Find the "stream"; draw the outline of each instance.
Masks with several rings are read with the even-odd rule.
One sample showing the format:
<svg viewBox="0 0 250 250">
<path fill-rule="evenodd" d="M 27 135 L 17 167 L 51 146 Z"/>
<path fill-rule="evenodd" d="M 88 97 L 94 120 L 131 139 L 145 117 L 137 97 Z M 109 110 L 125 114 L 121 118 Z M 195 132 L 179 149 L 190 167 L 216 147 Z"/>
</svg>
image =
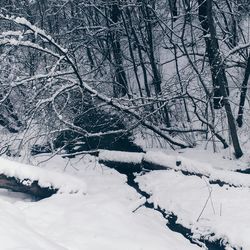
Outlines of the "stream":
<svg viewBox="0 0 250 250">
<path fill-rule="evenodd" d="M 169 213 L 160 207 L 159 206 L 155 207 L 153 203 L 148 201 L 149 197 L 150 199 L 150 194 L 140 189 L 139 184 L 135 181 L 136 175 L 133 173 L 125 173 L 127 177 L 127 184 L 131 187 L 136 190 L 136 192 L 140 194 L 141 196 L 146 198 L 146 202 L 142 205 L 149 209 L 155 210 L 155 211 L 159 212 L 166 221 L 166 227 L 167 227 L 171 230 L 184 236 L 185 238 L 189 240 L 191 244 L 195 244 L 205 249 L 212 250 L 224 250 L 228 249 L 228 245 L 224 244 L 222 239 L 219 239 L 215 241 L 210 241 L 207 239 L 203 238 L 198 240 L 193 237 L 193 234 L 191 230 L 178 223 L 177 222 L 178 216 L 172 213 Z M 232 250 L 236 250 L 235 248 L 231 248 Z M 144 174 L 146 173 L 141 173 Z"/>
</svg>

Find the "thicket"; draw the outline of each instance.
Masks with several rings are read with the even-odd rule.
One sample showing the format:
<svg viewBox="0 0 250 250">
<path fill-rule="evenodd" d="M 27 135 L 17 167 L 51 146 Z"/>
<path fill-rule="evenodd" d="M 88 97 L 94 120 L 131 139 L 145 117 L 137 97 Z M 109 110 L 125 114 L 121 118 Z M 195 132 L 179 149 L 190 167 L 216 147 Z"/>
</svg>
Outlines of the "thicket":
<svg viewBox="0 0 250 250">
<path fill-rule="evenodd" d="M 133 142 L 135 132 L 163 139 L 173 148 L 193 147 L 201 141 L 212 141 L 215 145 L 218 141 L 225 149 L 232 144 L 236 158 L 243 155 L 238 134 L 239 127 L 246 126 L 248 105 L 247 91 L 250 71 L 249 43 L 249 1 L 231 0 L 170 0 L 166 1 L 146 0 L 115 0 L 111 1 L 91 0 L 2 0 L 0 8 L 0 124 L 12 134 L 13 139 L 1 143 L 2 148 L 8 149 L 12 141 L 17 141 L 19 151 L 28 144 L 48 145 L 49 150 L 57 153 L 66 149 L 67 153 L 76 153 L 70 149 L 77 147 L 82 152 L 99 148 L 137 150 Z M 32 146 L 33 152 L 38 150 L 39 146 Z"/>
</svg>

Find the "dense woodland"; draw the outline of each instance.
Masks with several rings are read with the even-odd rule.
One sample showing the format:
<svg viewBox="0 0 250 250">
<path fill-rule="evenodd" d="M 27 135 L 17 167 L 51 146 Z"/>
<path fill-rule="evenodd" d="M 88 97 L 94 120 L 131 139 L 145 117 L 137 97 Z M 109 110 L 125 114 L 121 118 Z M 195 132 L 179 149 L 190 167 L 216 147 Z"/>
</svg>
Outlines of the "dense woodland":
<svg viewBox="0 0 250 250">
<path fill-rule="evenodd" d="M 167 250 L 249 250 L 250 172 L 250 97 L 249 91 L 250 61 L 250 0 L 0 0 L 0 221 L 0 249 L 53 250 Z"/>
<path fill-rule="evenodd" d="M 99 0 L 1 0 L 0 7 L 0 119 L 2 139 L 1 144 L 1 154 L 19 155 L 28 148 L 31 154 L 46 152 L 71 156 L 88 152 L 94 153 L 101 148 L 141 152 L 141 148 L 134 143 L 135 139 L 148 141 L 148 146 L 178 148 L 194 147 L 205 142 L 210 142 L 214 149 L 232 147 L 236 159 L 243 155 L 242 139 L 248 130 L 249 110 L 248 86 L 250 71 L 250 33 L 249 0 L 115 0 L 111 1 Z"/>
</svg>

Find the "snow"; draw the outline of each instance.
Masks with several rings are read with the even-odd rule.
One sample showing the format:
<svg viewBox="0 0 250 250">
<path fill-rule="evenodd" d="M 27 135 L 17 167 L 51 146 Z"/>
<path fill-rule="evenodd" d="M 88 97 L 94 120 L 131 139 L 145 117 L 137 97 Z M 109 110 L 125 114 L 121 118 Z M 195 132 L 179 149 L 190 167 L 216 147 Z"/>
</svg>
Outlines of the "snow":
<svg viewBox="0 0 250 250">
<path fill-rule="evenodd" d="M 250 187 L 250 176 L 245 174 L 238 173 L 233 171 L 228 171 L 217 168 L 213 165 L 204 160 L 203 162 L 192 159 L 185 157 L 181 155 L 169 155 L 163 152 L 152 152 L 148 151 L 143 159 L 151 163 L 159 165 L 168 169 L 173 169 L 177 171 L 181 171 L 189 174 L 200 175 L 208 177 L 211 182 L 216 181 L 220 180 L 220 181 L 232 186 L 239 187 Z M 176 162 L 179 162 L 180 165 L 176 166 Z"/>
<path fill-rule="evenodd" d="M 95 250 L 122 250 L 201 249 L 180 235 L 166 228 L 166 222 L 157 211 L 143 207 L 147 199 L 138 194 L 135 190 L 128 186 L 126 177 L 97 163 L 95 158 L 89 156 L 77 157 L 73 159 L 63 159 L 57 156 L 50 160 L 41 162 L 42 155 L 32 160 L 30 166 L 0 158 L 0 173 L 21 180 L 23 184 L 29 186 L 34 181 L 38 181 L 40 186 L 58 188 L 59 192 L 51 197 L 38 201 L 27 195 L 15 193 L 5 190 L 0 190 L 0 214 L 1 226 L 0 233 L 1 249 L 29 249 L 56 249 L 78 250 L 82 249 Z M 185 149 L 180 154 L 161 152 L 133 153 L 100 151 L 99 161 L 111 161 L 119 163 L 140 164 L 144 161 L 161 166 L 166 170 L 146 173 L 136 179 L 142 189 L 148 192 L 155 207 L 159 206 L 169 213 L 174 213 L 179 217 L 177 222 L 192 230 L 195 238 L 222 239 L 236 249 L 250 249 L 249 231 L 250 189 L 250 176 L 231 171 L 244 168 L 248 165 L 235 160 L 222 159 L 220 154 L 212 154 L 207 151 L 201 151 Z M 78 76 L 76 64 L 67 53 L 67 49 L 63 48 L 49 35 L 22 17 L 7 16 L 0 14 L 0 18 L 12 22 L 26 31 L 17 31 L 1 32 L 0 37 L 0 45 L 23 46 L 41 51 L 61 60 L 66 60 L 75 70 Z M 98 92 L 86 83 L 91 81 L 80 81 L 81 88 L 86 90 L 106 103 L 133 116 L 138 122 L 154 131 L 174 144 L 182 144 L 183 140 L 188 143 L 182 146 L 194 145 L 192 135 L 186 137 L 171 135 L 163 132 L 141 117 L 140 113 L 123 104 L 117 100 Z M 171 63 L 166 63 L 162 70 L 163 82 L 174 83 L 176 70 L 175 60 Z M 225 51 L 222 57 L 223 62 L 240 50 L 250 47 L 250 42 L 245 42 L 226 52 L 227 48 L 221 47 Z M 178 63 L 181 74 L 192 74 L 190 67 L 185 68 L 189 63 L 187 58 L 180 58 Z M 228 140 L 227 131 L 218 119 L 223 113 L 216 113 L 215 125 L 221 135 Z M 167 55 L 168 50 L 155 52 L 166 61 L 171 61 L 175 57 Z M 166 102 L 176 99 L 171 86 L 167 91 Z M 38 44 L 28 41 L 26 35 L 31 33 L 35 34 Z M 10 87 L 15 87 L 33 79 L 32 78 L 10 83 Z M 65 87 L 65 86 L 49 98 L 42 101 L 38 105 L 53 100 Z M 51 72 L 46 76 L 59 76 L 64 72 L 53 72 L 56 68 L 56 63 Z M 211 182 L 223 182 L 228 184 L 221 187 Z M 36 78 L 42 78 L 46 77 L 40 71 Z M 197 83 L 193 90 L 189 89 L 190 94 L 195 94 Z M 48 48 L 39 46 L 43 40 Z M 169 88 L 168 84 L 163 84 L 163 88 Z M 182 117 L 176 114 L 176 121 Z M 234 85 L 229 80 L 230 88 Z M 207 73 L 205 68 L 204 75 L 205 79 Z M 140 78 L 142 73 L 138 67 Z M 234 76 L 234 70 L 229 75 Z M 185 89 L 187 83 L 183 81 Z M 175 105 L 179 111 L 178 103 Z M 58 118 L 63 119 L 59 113 Z M 250 138 L 246 135 L 246 141 Z M 204 48 L 200 48 L 202 53 Z M 95 135 L 104 135 L 99 133 Z"/>
<path fill-rule="evenodd" d="M 30 202 L 35 201 L 34 197 L 31 196 L 27 194 L 18 192 L 14 192 L 10 190 L 4 189 L 0 189 L 0 200 L 2 201 L 6 201 L 10 203 L 14 203 L 18 201 Z"/>
<path fill-rule="evenodd" d="M 17 17 L 6 15 L 0 14 L 0 18 L 1 18 L 5 20 L 11 21 L 15 23 L 26 27 L 27 28 L 28 28 L 35 34 L 36 38 L 38 34 L 39 35 L 50 42 L 54 45 L 56 44 L 57 48 L 59 48 L 61 52 L 66 53 L 67 53 L 67 49 L 62 48 L 62 47 L 55 43 L 54 39 L 49 35 L 44 32 L 43 30 L 32 24 L 25 18 L 23 17 Z"/>
<path fill-rule="evenodd" d="M 235 53 L 240 50 L 250 47 L 250 42 L 242 44 L 240 44 L 232 49 L 232 50 L 229 51 L 227 55 L 225 55 L 224 60 L 225 60 L 231 55 Z"/>
<path fill-rule="evenodd" d="M 158 152 L 150 151 L 145 154 L 144 159 L 145 161 L 159 165 L 163 167 L 170 168 L 175 168 L 176 164 L 176 157 L 172 155 L 168 155 L 162 152 Z"/>
<path fill-rule="evenodd" d="M 60 173 L 50 170 L 44 170 L 44 169 L 28 165 L 14 162 L 4 158 L 0 157 L 0 174 L 3 174 L 9 177 L 14 177 L 20 180 L 24 185 L 30 185 L 34 181 L 38 181 L 38 184 L 42 187 L 46 187 L 51 188 L 58 189 L 58 192 L 63 193 L 76 193 L 78 192 L 82 194 L 86 193 L 86 189 L 87 187 L 84 181 L 67 174 Z"/>
<path fill-rule="evenodd" d="M 237 187 L 250 187 L 250 176 L 248 175 L 235 172 L 218 169 L 213 168 L 211 164 L 203 163 L 183 157 L 177 157 L 177 162 L 178 160 L 182 163 L 181 164 L 180 166 L 175 168 L 176 169 L 180 168 L 182 171 L 195 174 L 206 176 L 208 177 L 210 181 L 216 181 L 218 180 L 227 184 Z"/>
<path fill-rule="evenodd" d="M 221 187 L 218 185 L 209 184 L 207 178 L 200 178 L 196 176 L 186 176 L 179 172 L 171 170 L 169 171 L 158 171 L 152 172 L 146 175 L 137 177 L 139 183 L 142 190 L 146 191 L 152 195 L 150 199 L 155 206 L 159 206 L 169 212 L 172 212 L 179 217 L 177 222 L 192 230 L 196 238 L 203 236 L 203 238 L 218 239 L 222 238 L 232 246 L 237 247 L 237 249 L 250 249 L 250 238 L 248 237 L 250 228 L 249 223 L 250 217 L 249 213 L 250 209 L 250 190 L 247 188 L 237 188 L 226 186 Z"/>
<path fill-rule="evenodd" d="M 167 245 L 172 245 L 172 249 L 198 249 L 188 245 L 183 238 L 165 229 L 164 223 L 160 217 L 152 213 L 146 209 L 132 214 L 130 203 L 128 197 L 133 197 L 133 191 L 126 189 L 118 189 L 120 194 L 118 198 L 117 195 L 111 195 L 111 189 L 105 196 L 103 193 L 86 196 L 85 199 L 79 199 L 78 195 L 64 196 L 55 196 L 51 199 L 45 200 L 25 209 L 24 213 L 31 226 L 51 240 L 66 247 L 66 249 L 105 249 L 109 250 L 114 249 L 134 250 L 139 249 L 155 249 L 156 245 L 158 250 L 165 249 Z M 120 198 L 122 194 L 126 198 Z"/>
<path fill-rule="evenodd" d="M 5 250 L 12 249 L 56 249 L 77 250 L 81 249 L 96 250 L 145 250 L 160 249 L 178 250 L 183 249 L 188 250 L 205 249 L 191 243 L 180 234 L 172 231 L 166 226 L 167 222 L 158 211 L 144 207 L 146 199 L 127 184 L 127 177 L 98 163 L 94 156 L 86 155 L 69 159 L 56 156 L 45 162 L 46 155 L 40 155 L 30 159 L 30 166 L 0 158 L 0 172 L 22 179 L 27 178 L 38 180 L 45 185 L 54 185 L 62 188 L 65 183 L 68 191 L 56 194 L 48 198 L 35 202 L 32 197 L 0 189 L 0 218 L 2 222 L 0 231 L 1 249 Z M 134 153 L 100 151 L 100 159 L 111 159 L 118 162 L 127 161 L 138 164 L 143 160 L 166 166 L 166 170 L 152 171 L 136 178 L 140 188 L 150 194 L 149 202 L 153 202 L 155 207 L 160 206 L 167 214 L 172 213 L 178 217 L 177 222 L 192 231 L 194 240 L 203 238 L 212 240 L 221 239 L 229 246 L 246 250 L 250 248 L 249 227 L 250 213 L 250 192 L 248 175 L 215 168 L 203 154 L 203 161 L 197 160 L 189 154 L 166 153 L 162 152 Z M 222 181 L 239 185 L 236 187 L 227 185 L 221 186 L 208 182 L 217 178 Z M 78 186 L 77 190 L 84 189 L 81 185 L 85 186 L 85 196 L 80 192 L 74 193 L 70 192 L 70 185 Z M 180 170 L 203 174 L 202 178 L 195 175 L 184 175 Z M 176 167 L 176 160 L 180 160 L 182 164 Z M 16 235 L 15 240 L 12 235 Z"/>
<path fill-rule="evenodd" d="M 144 154 L 145 153 L 136 153 L 119 151 L 115 151 L 102 150 L 99 154 L 99 160 L 102 161 L 110 161 L 123 163 L 140 164 L 143 158 Z"/>
<path fill-rule="evenodd" d="M 37 232 L 36 232 L 27 224 L 26 219 L 24 215 L 21 210 L 14 206 L 14 205 L 4 201 L 0 200 L 0 214 L 1 226 L 0 231 L 1 249 L 6 250 L 20 250 L 18 249 L 33 250 L 35 249 L 40 250 L 48 249 L 46 250 L 65 250 L 67 249 L 45 238 Z"/>
<path fill-rule="evenodd" d="M 34 202 L 21 201 L 19 198 L 16 202 L 8 202 L 2 199 L 0 193 L 0 212 L 1 226 L 0 233 L 1 249 L 5 250 L 14 249 L 35 250 L 33 249 L 74 250 L 86 249 L 91 250 L 145 250 L 160 249 L 178 250 L 182 249 L 189 250 L 201 249 L 197 246 L 192 244 L 182 236 L 171 231 L 165 226 L 166 223 L 158 212 L 142 207 L 132 212 L 146 200 L 137 193 L 137 192 L 126 184 L 126 176 L 120 174 L 115 171 L 99 165 L 92 156 L 88 156 L 81 158 L 67 159 L 63 159 L 57 156 L 49 161 L 41 164 L 42 169 L 46 165 L 46 171 L 54 171 L 66 175 L 65 170 L 68 174 L 73 175 L 80 180 L 84 179 L 88 187 L 87 195 L 81 195 L 80 193 L 72 194 L 65 193 L 53 195 L 49 198 Z M 21 164 L 12 162 L 11 168 L 16 165 L 20 167 Z M 34 162 L 42 161 L 42 157 L 37 157 Z M 30 166 L 21 165 L 22 169 Z"/>
<path fill-rule="evenodd" d="M 18 40 L 14 38 L 4 38 L 0 40 L 0 45 L 4 45 L 19 46 L 29 47 L 37 50 L 42 51 L 51 55 L 59 59 L 62 57 L 58 54 L 46 48 L 44 48 L 35 43 L 33 43 L 29 41 Z"/>
</svg>

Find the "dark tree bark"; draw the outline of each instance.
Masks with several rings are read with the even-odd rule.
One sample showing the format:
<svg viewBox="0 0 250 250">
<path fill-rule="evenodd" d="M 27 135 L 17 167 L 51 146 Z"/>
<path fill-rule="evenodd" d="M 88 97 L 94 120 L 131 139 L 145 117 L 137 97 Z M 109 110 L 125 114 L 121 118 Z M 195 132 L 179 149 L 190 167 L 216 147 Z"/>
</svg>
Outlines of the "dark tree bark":
<svg viewBox="0 0 250 250">
<path fill-rule="evenodd" d="M 247 89 L 250 73 L 250 55 L 248 58 L 247 65 L 245 71 L 244 78 L 241 87 L 240 103 L 239 104 L 238 116 L 236 120 L 239 127 L 242 127 L 243 123 L 243 117 L 245 101 L 246 99 Z"/>
<path fill-rule="evenodd" d="M 212 0 L 198 0 L 199 6 L 199 18 L 202 29 L 203 27 L 203 32 L 206 45 L 206 51 L 209 61 L 211 71 L 213 86 L 214 94 L 213 99 L 214 97 L 214 109 L 218 109 L 222 108 L 224 104 L 224 99 L 219 85 L 224 85 L 226 88 L 227 95 L 229 95 L 227 79 L 226 78 L 225 71 L 220 54 L 218 40 L 216 36 L 216 29 L 214 23 L 212 11 Z"/>
<path fill-rule="evenodd" d="M 162 81 L 160 73 L 158 67 L 155 55 L 155 50 L 153 33 L 153 29 L 152 24 L 153 20 L 150 8 L 148 7 L 147 3 L 143 2 L 142 1 L 142 5 L 141 10 L 145 23 L 147 38 L 147 52 L 150 63 L 151 68 L 153 77 L 153 84 L 155 88 L 155 92 L 156 96 L 160 97 L 162 94 Z M 170 117 L 169 116 L 169 112 L 166 106 L 165 105 L 161 113 L 164 120 L 167 126 L 167 127 L 171 127 Z M 162 105 L 162 103 L 159 104 Z"/>
<path fill-rule="evenodd" d="M 231 23 L 230 27 L 227 28 L 229 29 L 231 33 L 231 37 L 230 35 L 229 40 L 231 44 L 233 47 L 237 46 L 238 40 L 237 28 L 237 24 L 236 17 L 233 10 L 234 9 L 231 5 L 230 1 L 228 0 L 226 0 L 226 3 L 228 8 L 231 15 Z"/>
<path fill-rule="evenodd" d="M 128 46 L 131 59 L 133 67 L 135 77 L 139 91 L 140 97 L 143 97 L 143 94 L 140 79 L 137 70 L 136 60 L 134 55 L 132 43 L 132 40 L 130 35 L 131 31 L 128 26 L 125 18 L 123 14 L 121 14 L 123 22 L 123 23 L 125 30 L 128 42 Z M 142 98 L 142 103 L 144 103 L 143 99 Z M 129 10 L 126 11 L 129 12 Z"/>
<path fill-rule="evenodd" d="M 18 132 L 22 129 L 23 125 L 21 121 L 19 119 L 17 114 L 14 109 L 13 105 L 9 97 L 7 97 L 5 101 L 1 104 L 2 106 L 0 114 L 0 125 L 6 128 L 9 132 L 13 133 L 17 133 Z M 4 97 L 4 95 L 0 94 L 0 98 L 3 99 Z"/>
<path fill-rule="evenodd" d="M 177 0 L 169 0 L 169 5 L 171 13 L 173 17 L 174 22 L 175 21 L 178 14 L 177 5 Z"/>
<path fill-rule="evenodd" d="M 118 28 L 118 24 L 120 20 L 121 14 L 121 12 L 118 5 L 114 3 L 110 7 L 110 13 L 111 11 L 110 17 L 112 21 L 112 22 L 109 28 L 110 28 L 110 40 L 112 48 L 112 52 L 114 61 L 115 73 L 115 78 L 116 82 L 114 84 L 114 97 L 122 97 L 128 94 L 128 84 L 126 75 L 123 64 L 123 58 L 120 40 L 120 36 Z"/>
<path fill-rule="evenodd" d="M 145 89 L 147 96 L 147 97 L 151 97 L 151 93 L 150 88 L 148 81 L 147 72 L 143 58 L 143 47 L 140 42 L 137 35 L 136 31 L 133 25 L 132 19 L 130 11 L 127 11 L 128 19 L 129 19 L 129 23 L 131 27 L 131 31 L 134 39 L 135 45 L 136 49 L 137 47 L 139 59 L 141 68 L 142 68 L 144 83 Z M 140 25 L 139 28 L 140 30 Z"/>
<path fill-rule="evenodd" d="M 198 0 L 199 6 L 199 18 L 203 31 L 205 39 L 207 53 L 211 70 L 213 84 L 214 90 L 214 109 L 220 109 L 224 104 L 227 117 L 228 124 L 231 136 L 236 158 L 242 157 L 243 153 L 240 146 L 234 117 L 232 111 L 230 103 L 228 97 L 229 97 L 228 84 L 226 75 L 222 60 L 220 54 L 219 43 L 216 34 L 216 30 L 213 18 L 212 9 L 212 0 Z"/>
</svg>

